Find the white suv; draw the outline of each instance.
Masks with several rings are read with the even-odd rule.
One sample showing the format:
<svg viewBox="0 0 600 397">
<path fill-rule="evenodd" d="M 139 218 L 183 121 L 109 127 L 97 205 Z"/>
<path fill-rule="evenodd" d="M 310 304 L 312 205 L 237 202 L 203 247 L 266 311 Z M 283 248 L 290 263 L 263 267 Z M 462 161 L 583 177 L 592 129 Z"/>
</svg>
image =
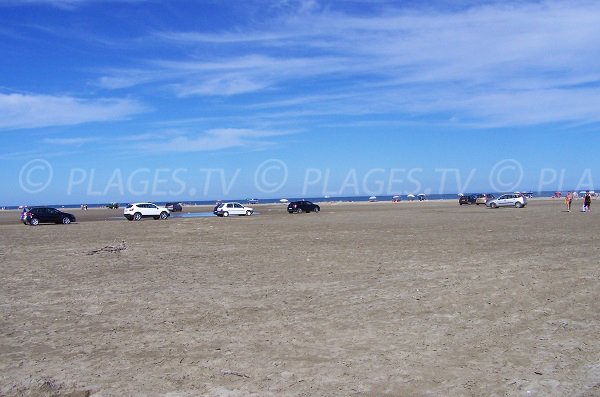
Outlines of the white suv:
<svg viewBox="0 0 600 397">
<path fill-rule="evenodd" d="M 513 206 L 517 208 L 521 208 L 527 205 L 527 198 L 521 194 L 515 193 L 513 194 L 505 194 L 495 199 L 486 202 L 486 206 L 492 208 L 496 208 L 504 206 Z"/>
<path fill-rule="evenodd" d="M 158 206 L 152 203 L 133 203 L 126 206 L 124 210 L 124 217 L 131 221 L 134 220 L 138 221 L 145 217 L 152 217 L 155 219 L 166 219 L 170 216 L 170 212 L 167 208 Z"/>
<path fill-rule="evenodd" d="M 249 216 L 253 214 L 253 208 L 243 206 L 242 204 L 235 202 L 227 202 L 219 204 L 214 210 L 213 213 L 218 216 L 225 217 L 232 215 L 244 215 Z"/>
</svg>

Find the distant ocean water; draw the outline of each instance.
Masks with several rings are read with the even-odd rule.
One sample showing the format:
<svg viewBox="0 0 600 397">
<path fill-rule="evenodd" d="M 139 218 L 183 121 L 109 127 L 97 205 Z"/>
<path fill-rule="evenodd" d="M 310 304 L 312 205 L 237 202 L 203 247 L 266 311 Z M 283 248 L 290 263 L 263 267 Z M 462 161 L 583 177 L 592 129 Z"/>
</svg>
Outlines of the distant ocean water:
<svg viewBox="0 0 600 397">
<path fill-rule="evenodd" d="M 282 197 L 276 198 L 258 199 L 258 204 L 268 204 L 279 203 L 282 198 L 289 200 L 287 201 L 306 200 L 319 203 L 330 202 L 368 202 L 371 196 L 341 196 L 343 197 Z M 458 194 L 431 194 L 426 196 L 426 200 L 445 200 L 458 199 Z M 193 205 L 214 205 L 217 200 L 203 200 L 199 201 L 189 200 L 181 200 L 182 204 Z M 76 204 L 47 204 L 47 206 L 57 208 L 80 208 L 82 203 Z M 541 192 L 533 192 L 533 197 L 551 197 L 555 191 L 543 191 Z M 376 200 L 381 202 L 392 201 L 394 195 L 383 195 L 376 196 Z M 104 208 L 109 203 L 85 203 L 90 208 Z M 248 203 L 249 197 L 242 199 L 224 199 L 220 201 L 231 201 L 243 203 Z M 8 210 L 18 209 L 20 206 L 0 206 L 0 208 Z M 409 199 L 406 194 L 400 195 L 401 201 L 408 201 Z M 153 203 L 164 205 L 166 201 L 152 201 Z M 126 206 L 128 202 L 119 203 L 120 208 Z M 138 199 L 130 202 L 141 202 L 145 200 Z M 171 200 L 168 202 L 174 202 L 178 200 Z M 416 196 L 413 200 L 419 200 Z M 565 195 L 566 191 L 561 193 Z"/>
</svg>

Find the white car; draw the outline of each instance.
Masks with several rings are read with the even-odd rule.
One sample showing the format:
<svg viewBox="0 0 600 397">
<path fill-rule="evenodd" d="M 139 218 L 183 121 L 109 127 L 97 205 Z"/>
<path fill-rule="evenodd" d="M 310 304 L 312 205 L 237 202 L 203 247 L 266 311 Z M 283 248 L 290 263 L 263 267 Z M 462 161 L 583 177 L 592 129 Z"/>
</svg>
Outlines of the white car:
<svg viewBox="0 0 600 397">
<path fill-rule="evenodd" d="M 146 217 L 151 217 L 155 219 L 167 219 L 170 215 L 170 211 L 165 207 L 158 206 L 152 203 L 135 203 L 129 204 L 124 208 L 124 217 L 131 221 L 134 220 L 138 221 Z"/>
<path fill-rule="evenodd" d="M 525 207 L 527 204 L 527 198 L 520 194 L 515 193 L 513 194 L 505 194 L 495 199 L 486 202 L 486 206 L 493 208 L 504 207 L 502 206 L 510 207 L 508 206 L 519 208 Z"/>
<path fill-rule="evenodd" d="M 214 209 L 213 213 L 218 216 L 225 217 L 232 215 L 240 215 L 251 216 L 253 213 L 253 208 L 244 206 L 242 204 L 235 202 L 226 202 L 220 204 Z"/>
</svg>

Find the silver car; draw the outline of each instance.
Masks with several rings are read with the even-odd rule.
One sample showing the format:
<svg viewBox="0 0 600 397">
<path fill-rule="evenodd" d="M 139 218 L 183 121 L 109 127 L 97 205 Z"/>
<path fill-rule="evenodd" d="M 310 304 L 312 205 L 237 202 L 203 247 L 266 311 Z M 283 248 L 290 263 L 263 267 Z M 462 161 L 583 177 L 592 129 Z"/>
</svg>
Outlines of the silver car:
<svg viewBox="0 0 600 397">
<path fill-rule="evenodd" d="M 527 206 L 527 198 L 521 194 L 514 193 L 512 194 L 505 194 L 495 199 L 486 202 L 486 206 L 491 208 L 506 207 L 512 207 L 521 208 Z"/>
<path fill-rule="evenodd" d="M 231 215 L 240 215 L 251 216 L 254 212 L 253 208 L 243 206 L 242 204 L 235 202 L 229 202 L 227 203 L 221 203 L 214 209 L 213 213 L 218 216 L 223 217 L 227 217 Z"/>
</svg>

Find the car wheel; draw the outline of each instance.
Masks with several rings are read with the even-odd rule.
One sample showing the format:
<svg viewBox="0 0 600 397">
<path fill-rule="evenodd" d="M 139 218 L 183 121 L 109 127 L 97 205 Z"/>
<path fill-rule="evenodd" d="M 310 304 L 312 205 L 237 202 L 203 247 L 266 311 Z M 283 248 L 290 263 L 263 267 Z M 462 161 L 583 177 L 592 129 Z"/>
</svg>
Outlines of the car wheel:
<svg viewBox="0 0 600 397">
<path fill-rule="evenodd" d="M 69 217 L 65 217 L 62 219 L 62 223 L 65 224 L 70 224 L 71 222 L 71 221 Z"/>
<path fill-rule="evenodd" d="M 140 221 L 142 218 L 142 214 L 138 212 L 134 214 L 133 219 L 136 221 Z"/>
<path fill-rule="evenodd" d="M 516 202 L 515 205 L 516 208 L 521 208 L 523 207 L 522 203 L 518 202 Z"/>
<path fill-rule="evenodd" d="M 251 216 L 252 215 L 252 211 L 248 211 L 250 210 L 246 211 L 246 215 L 248 216 Z"/>
<path fill-rule="evenodd" d="M 495 203 L 492 203 L 490 206 L 490 207 L 495 209 L 496 208 L 499 206 Z"/>
<path fill-rule="evenodd" d="M 297 213 L 300 214 L 304 212 L 302 208 L 298 208 Z"/>
<path fill-rule="evenodd" d="M 168 213 L 163 211 L 163 213 L 162 211 L 159 218 L 163 220 L 167 219 L 168 217 Z"/>
<path fill-rule="evenodd" d="M 36 218 L 32 218 L 29 223 L 32 226 L 37 226 L 39 224 L 39 220 Z"/>
<path fill-rule="evenodd" d="M 229 212 L 225 211 L 224 213 L 223 211 L 223 217 L 228 217 L 229 216 Z"/>
<path fill-rule="evenodd" d="M 313 211 L 316 213 L 319 213 L 320 211 L 320 207 L 315 207 Z"/>
</svg>

